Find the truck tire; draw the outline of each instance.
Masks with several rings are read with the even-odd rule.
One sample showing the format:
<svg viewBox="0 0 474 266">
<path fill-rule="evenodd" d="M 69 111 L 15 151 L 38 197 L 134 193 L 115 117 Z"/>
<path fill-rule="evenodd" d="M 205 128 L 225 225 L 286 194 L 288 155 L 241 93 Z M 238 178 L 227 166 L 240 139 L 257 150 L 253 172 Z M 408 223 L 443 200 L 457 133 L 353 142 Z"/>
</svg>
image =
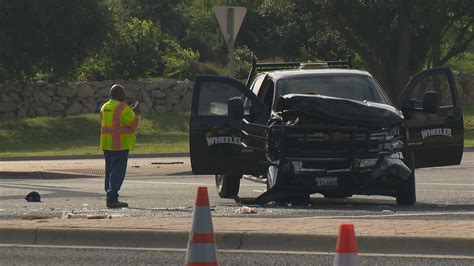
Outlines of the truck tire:
<svg viewBox="0 0 474 266">
<path fill-rule="evenodd" d="M 413 153 L 408 150 L 405 162 L 410 169 L 412 170 L 412 174 L 408 178 L 408 179 L 402 182 L 396 193 L 396 201 L 398 205 L 403 206 L 413 206 L 416 202 L 416 193 L 415 170 L 415 159 Z"/>
<path fill-rule="evenodd" d="M 222 198 L 233 198 L 238 195 L 239 190 L 240 186 L 241 175 L 232 176 L 230 175 L 215 175 L 216 186 L 218 195 Z"/>
</svg>

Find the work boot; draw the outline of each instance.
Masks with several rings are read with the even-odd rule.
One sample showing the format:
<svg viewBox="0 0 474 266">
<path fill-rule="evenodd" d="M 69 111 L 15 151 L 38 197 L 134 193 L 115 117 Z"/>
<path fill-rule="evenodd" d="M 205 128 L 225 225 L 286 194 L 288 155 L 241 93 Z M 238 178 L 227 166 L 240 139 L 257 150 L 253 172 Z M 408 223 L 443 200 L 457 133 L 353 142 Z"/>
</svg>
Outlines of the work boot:
<svg viewBox="0 0 474 266">
<path fill-rule="evenodd" d="M 128 204 L 124 202 L 118 201 L 113 202 L 107 201 L 106 204 L 107 207 L 110 208 L 121 208 L 128 207 Z"/>
</svg>

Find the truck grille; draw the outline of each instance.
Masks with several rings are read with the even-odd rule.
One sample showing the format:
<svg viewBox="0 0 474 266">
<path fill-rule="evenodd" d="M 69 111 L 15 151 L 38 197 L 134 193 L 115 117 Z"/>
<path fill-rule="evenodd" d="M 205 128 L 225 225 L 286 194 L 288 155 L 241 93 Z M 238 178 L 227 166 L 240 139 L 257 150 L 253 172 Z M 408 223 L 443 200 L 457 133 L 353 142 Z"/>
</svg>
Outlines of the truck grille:
<svg viewBox="0 0 474 266">
<path fill-rule="evenodd" d="M 361 158 L 374 155 L 374 153 L 380 153 L 384 151 L 384 143 L 390 142 L 394 141 L 393 137 L 390 138 L 387 131 L 379 130 L 370 130 L 366 128 L 355 126 L 283 126 L 282 131 L 282 136 L 281 141 L 285 142 L 282 146 L 285 152 L 285 157 L 328 157 Z"/>
<path fill-rule="evenodd" d="M 351 166 L 351 161 L 349 160 L 335 161 L 328 160 L 326 161 L 302 161 L 302 167 L 306 169 L 323 169 L 328 170 L 345 169 L 349 169 Z"/>
</svg>

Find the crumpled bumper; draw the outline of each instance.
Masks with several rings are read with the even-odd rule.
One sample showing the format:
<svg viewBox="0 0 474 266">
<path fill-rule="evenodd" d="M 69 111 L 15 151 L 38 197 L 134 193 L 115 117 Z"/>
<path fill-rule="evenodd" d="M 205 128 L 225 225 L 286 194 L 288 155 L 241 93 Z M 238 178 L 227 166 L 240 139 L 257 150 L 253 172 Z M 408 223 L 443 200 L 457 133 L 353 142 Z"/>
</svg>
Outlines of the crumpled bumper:
<svg viewBox="0 0 474 266">
<path fill-rule="evenodd" d="M 372 176 L 376 179 L 387 177 L 399 178 L 405 180 L 411 175 L 412 171 L 401 159 L 389 158 L 380 159 L 376 167 L 372 169 Z"/>
<path fill-rule="evenodd" d="M 293 167 L 285 169 L 279 161 L 275 161 L 269 168 L 267 174 L 269 186 L 272 187 L 278 183 L 282 183 L 283 186 L 291 186 L 299 184 L 306 186 L 317 186 L 314 178 L 321 178 L 333 177 L 338 179 L 337 185 L 333 187 L 351 187 L 355 188 L 380 183 L 395 185 L 400 182 L 409 178 L 413 171 L 403 162 L 403 157 L 392 156 L 388 156 L 383 158 L 379 158 L 376 164 L 370 167 L 350 167 L 342 169 L 325 170 L 323 169 L 310 169 L 300 167 L 302 161 L 291 162 L 292 166 L 296 165 L 299 167 Z"/>
</svg>

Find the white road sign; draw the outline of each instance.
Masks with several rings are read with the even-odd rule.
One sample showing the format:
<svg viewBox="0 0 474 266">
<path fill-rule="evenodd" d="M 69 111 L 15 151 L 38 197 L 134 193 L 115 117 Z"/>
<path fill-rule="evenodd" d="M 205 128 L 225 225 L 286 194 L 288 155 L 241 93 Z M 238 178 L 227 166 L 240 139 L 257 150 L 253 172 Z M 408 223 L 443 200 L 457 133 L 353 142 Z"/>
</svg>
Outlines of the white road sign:
<svg viewBox="0 0 474 266">
<path fill-rule="evenodd" d="M 240 29 L 242 23 L 247 11 L 246 7 L 226 6 L 215 6 L 214 9 L 215 14 L 222 32 L 223 32 L 225 40 L 228 46 L 231 47 L 235 41 L 237 35 Z"/>
</svg>

